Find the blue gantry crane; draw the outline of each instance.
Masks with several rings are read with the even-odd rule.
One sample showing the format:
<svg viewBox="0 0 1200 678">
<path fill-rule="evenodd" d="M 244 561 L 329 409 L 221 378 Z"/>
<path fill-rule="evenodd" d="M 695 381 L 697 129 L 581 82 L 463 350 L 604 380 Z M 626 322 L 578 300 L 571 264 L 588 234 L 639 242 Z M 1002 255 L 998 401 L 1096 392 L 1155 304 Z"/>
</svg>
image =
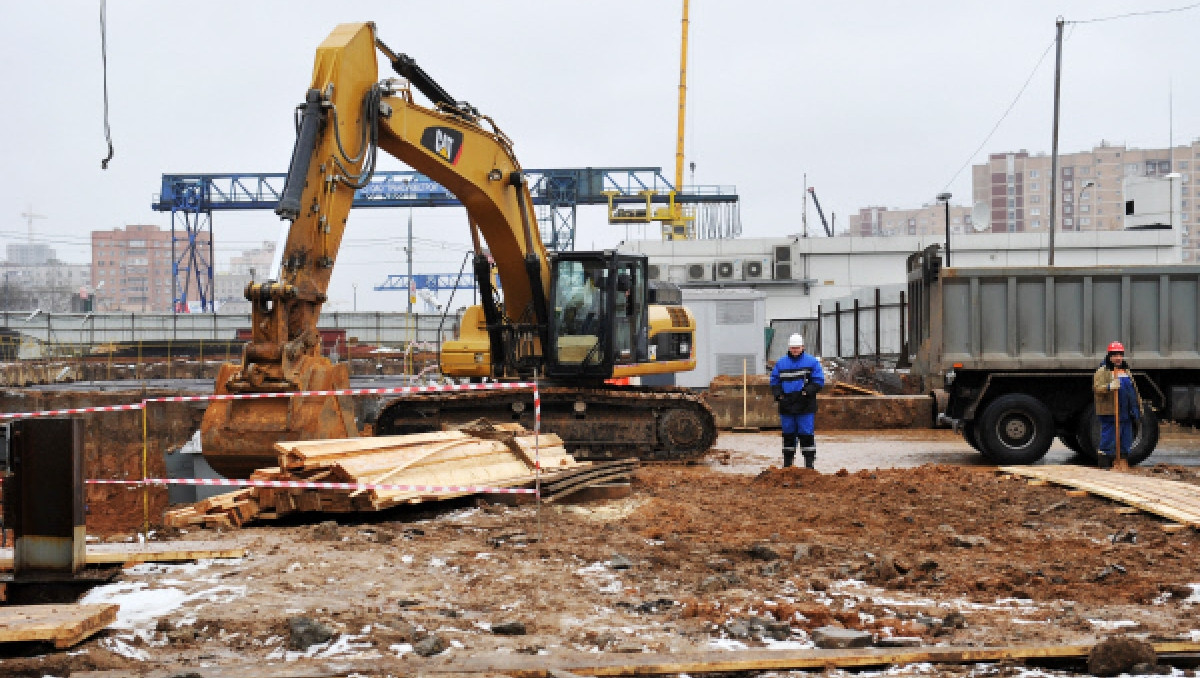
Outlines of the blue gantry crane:
<svg viewBox="0 0 1200 678">
<path fill-rule="evenodd" d="M 212 218 L 213 211 L 274 209 L 282 194 L 286 173 L 229 173 L 225 174 L 162 174 L 161 190 L 152 203 L 153 210 L 171 213 L 174 309 L 187 309 L 193 290 L 203 312 L 213 311 L 214 273 Z M 734 217 L 729 223 L 737 224 L 738 195 L 734 186 L 685 186 L 680 192 L 664 177 L 660 167 L 607 167 L 595 168 L 529 169 L 524 171 L 539 218 L 543 241 L 550 250 L 574 250 L 577 210 L 578 205 L 668 204 L 673 193 L 675 203 L 710 206 Z M 357 192 L 352 207 L 440 207 L 461 205 L 451 192 L 422 174 L 410 171 L 376 171 L 370 183 Z M 725 229 L 723 235 L 738 235 L 736 231 Z"/>
</svg>

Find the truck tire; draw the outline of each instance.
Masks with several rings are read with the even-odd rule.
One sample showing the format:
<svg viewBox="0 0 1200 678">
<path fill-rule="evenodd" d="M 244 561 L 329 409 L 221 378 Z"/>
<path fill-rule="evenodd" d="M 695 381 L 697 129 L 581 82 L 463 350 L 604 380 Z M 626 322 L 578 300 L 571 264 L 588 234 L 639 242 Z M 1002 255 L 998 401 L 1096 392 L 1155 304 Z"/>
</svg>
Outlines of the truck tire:
<svg viewBox="0 0 1200 678">
<path fill-rule="evenodd" d="M 998 398 L 988 405 L 984 411 L 978 435 L 986 458 L 995 463 L 1018 465 L 1035 463 L 1046 454 L 1053 440 L 1055 428 L 1052 415 L 1047 407 L 1036 398 L 1023 394 L 1007 394 Z"/>
<path fill-rule="evenodd" d="M 1149 405 L 1144 405 L 1142 419 L 1135 427 L 1132 447 L 1125 459 L 1131 465 L 1137 465 L 1144 461 L 1152 454 L 1159 440 L 1160 430 L 1158 417 Z M 1080 415 L 1076 435 L 1081 447 L 1080 456 L 1087 463 L 1095 465 L 1099 447 L 1100 426 L 1095 414 L 1094 404 L 1089 404 Z"/>
<path fill-rule="evenodd" d="M 979 435 L 979 425 L 974 421 L 968 421 L 963 423 L 962 434 L 965 441 L 976 451 L 988 459 L 986 449 L 982 446 Z"/>
<path fill-rule="evenodd" d="M 1058 436 L 1059 440 L 1070 450 L 1077 456 L 1082 456 L 1082 449 L 1080 445 L 1075 431 L 1070 429 L 1059 431 Z"/>
</svg>

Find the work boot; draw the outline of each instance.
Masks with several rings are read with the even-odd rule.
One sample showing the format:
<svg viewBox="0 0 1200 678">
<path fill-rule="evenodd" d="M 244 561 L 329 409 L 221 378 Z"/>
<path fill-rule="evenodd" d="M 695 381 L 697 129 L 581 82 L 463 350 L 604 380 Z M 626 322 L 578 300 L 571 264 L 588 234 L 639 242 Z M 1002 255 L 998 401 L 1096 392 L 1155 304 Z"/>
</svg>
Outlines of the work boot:
<svg viewBox="0 0 1200 678">
<path fill-rule="evenodd" d="M 793 466 L 794 461 L 795 457 L 795 448 L 783 448 L 783 468 L 787 468 Z"/>
<path fill-rule="evenodd" d="M 1113 466 L 1113 456 L 1102 452 L 1097 455 L 1097 466 L 1101 469 L 1111 469 Z"/>
<path fill-rule="evenodd" d="M 811 435 L 799 435 L 800 449 L 805 461 L 805 468 L 814 469 L 814 464 L 816 452 L 815 443 L 815 436 Z"/>
</svg>

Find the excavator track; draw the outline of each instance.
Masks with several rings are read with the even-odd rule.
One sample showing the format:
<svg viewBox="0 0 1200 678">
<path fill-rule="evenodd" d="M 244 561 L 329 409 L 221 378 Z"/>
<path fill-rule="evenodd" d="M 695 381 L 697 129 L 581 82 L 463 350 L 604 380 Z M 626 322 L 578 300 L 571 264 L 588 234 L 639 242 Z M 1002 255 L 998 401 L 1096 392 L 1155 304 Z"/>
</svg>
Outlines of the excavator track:
<svg viewBox="0 0 1200 678">
<path fill-rule="evenodd" d="M 684 461 L 700 458 L 710 449 L 718 436 L 713 412 L 699 397 L 684 389 L 657 387 L 609 386 L 591 388 L 549 386 L 540 388 L 542 431 L 555 433 L 562 438 L 569 453 L 580 460 L 606 460 L 635 458 L 646 461 Z M 383 402 L 374 426 L 376 436 L 435 431 L 483 418 L 496 422 L 517 422 L 532 430 L 534 423 L 534 411 L 531 391 L 507 390 L 409 394 Z"/>
</svg>

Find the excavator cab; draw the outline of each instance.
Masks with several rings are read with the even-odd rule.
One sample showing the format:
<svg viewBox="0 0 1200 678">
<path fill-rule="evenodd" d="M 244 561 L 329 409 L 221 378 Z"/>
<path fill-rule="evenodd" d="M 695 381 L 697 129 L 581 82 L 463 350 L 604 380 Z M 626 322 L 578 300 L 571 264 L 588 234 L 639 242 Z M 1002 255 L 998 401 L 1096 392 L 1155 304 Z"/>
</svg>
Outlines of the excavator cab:
<svg viewBox="0 0 1200 678">
<path fill-rule="evenodd" d="M 566 252 L 553 255 L 551 262 L 551 296 L 553 307 L 549 320 L 550 348 L 546 365 L 548 376 L 555 378 L 565 377 L 603 379 L 611 377 L 615 366 L 636 364 L 647 360 L 648 344 L 646 259 L 642 256 L 606 252 Z"/>
</svg>

